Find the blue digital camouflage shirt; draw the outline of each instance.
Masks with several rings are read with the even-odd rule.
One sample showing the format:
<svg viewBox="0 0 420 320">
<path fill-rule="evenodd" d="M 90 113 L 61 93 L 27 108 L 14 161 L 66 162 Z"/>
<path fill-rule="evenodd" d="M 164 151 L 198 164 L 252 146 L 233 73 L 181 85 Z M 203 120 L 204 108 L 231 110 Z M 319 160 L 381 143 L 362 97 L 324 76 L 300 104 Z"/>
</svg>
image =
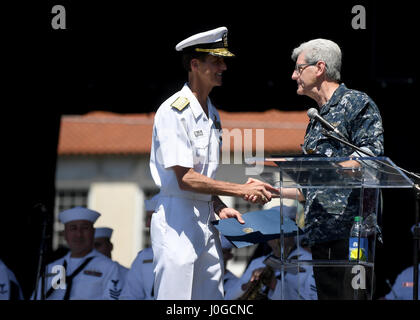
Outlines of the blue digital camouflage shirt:
<svg viewBox="0 0 420 320">
<path fill-rule="evenodd" d="M 319 113 L 322 117 L 334 126 L 353 144 L 362 149 L 368 148 L 376 156 L 383 155 L 383 129 L 380 113 L 376 105 L 368 95 L 359 91 L 349 89 L 342 83 L 336 90 L 329 101 L 320 108 Z M 359 214 L 360 189 L 305 189 L 304 193 L 305 197 L 305 230 L 309 245 L 321 242 L 348 238 L 355 215 Z M 319 122 L 312 119 L 307 128 L 303 146 L 307 153 L 321 154 L 330 157 L 347 157 L 351 155 L 358 156 L 351 148 L 331 138 L 326 137 L 322 134 L 323 128 Z"/>
</svg>

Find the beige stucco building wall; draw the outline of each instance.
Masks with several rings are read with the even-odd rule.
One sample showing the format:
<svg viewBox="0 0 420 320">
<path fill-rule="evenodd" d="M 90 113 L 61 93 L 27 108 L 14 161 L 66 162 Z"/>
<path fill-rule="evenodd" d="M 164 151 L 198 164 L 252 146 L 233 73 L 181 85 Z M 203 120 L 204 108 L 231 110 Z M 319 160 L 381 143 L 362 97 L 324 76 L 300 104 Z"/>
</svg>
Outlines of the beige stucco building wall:
<svg viewBox="0 0 420 320">
<path fill-rule="evenodd" d="M 101 215 L 95 223 L 95 227 L 110 227 L 114 230 L 112 236 L 112 240 L 114 247 L 112 254 L 112 258 L 121 264 L 126 267 L 130 267 L 133 260 L 139 250 L 143 248 L 142 233 L 144 225 L 143 219 L 144 195 L 138 184 L 127 182 L 98 182 L 91 185 L 89 193 L 88 207 L 101 213 Z"/>
</svg>

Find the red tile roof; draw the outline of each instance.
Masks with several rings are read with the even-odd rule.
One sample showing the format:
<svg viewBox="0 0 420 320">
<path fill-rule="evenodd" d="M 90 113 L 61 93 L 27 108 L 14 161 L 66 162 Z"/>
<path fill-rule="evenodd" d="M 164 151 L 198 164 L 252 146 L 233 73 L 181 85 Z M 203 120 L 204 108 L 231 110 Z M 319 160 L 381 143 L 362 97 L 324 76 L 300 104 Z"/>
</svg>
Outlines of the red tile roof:
<svg viewBox="0 0 420 320">
<path fill-rule="evenodd" d="M 121 114 L 99 111 L 95 111 L 84 115 L 68 115 L 62 117 L 58 149 L 58 155 L 69 155 L 130 154 L 148 154 L 150 150 L 154 113 L 134 114 Z M 257 129 L 264 129 L 264 149 L 266 153 L 298 152 L 303 139 L 308 119 L 305 111 L 291 112 L 286 111 L 270 110 L 263 112 L 226 112 L 219 109 L 224 134 L 236 132 L 231 129 L 238 128 L 244 137 L 246 129 L 251 129 L 253 140 L 253 148 L 255 152 L 255 138 Z M 229 145 L 224 139 L 224 149 Z M 231 147 L 235 146 L 231 137 Z"/>
</svg>

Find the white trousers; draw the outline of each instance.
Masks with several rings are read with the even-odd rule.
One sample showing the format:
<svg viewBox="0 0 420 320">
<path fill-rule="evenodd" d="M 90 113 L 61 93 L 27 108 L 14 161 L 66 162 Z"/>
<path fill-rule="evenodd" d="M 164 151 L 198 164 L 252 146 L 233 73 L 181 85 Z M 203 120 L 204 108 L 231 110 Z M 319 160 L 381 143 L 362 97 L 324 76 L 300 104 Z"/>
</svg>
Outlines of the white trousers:
<svg viewBox="0 0 420 320">
<path fill-rule="evenodd" d="M 211 223 L 215 218 L 211 202 L 193 200 L 182 198 L 160 196 L 156 212 L 152 215 L 151 230 L 152 247 L 154 254 L 154 291 L 156 299 L 163 300 L 210 300 L 223 299 L 223 258 L 218 231 Z"/>
</svg>

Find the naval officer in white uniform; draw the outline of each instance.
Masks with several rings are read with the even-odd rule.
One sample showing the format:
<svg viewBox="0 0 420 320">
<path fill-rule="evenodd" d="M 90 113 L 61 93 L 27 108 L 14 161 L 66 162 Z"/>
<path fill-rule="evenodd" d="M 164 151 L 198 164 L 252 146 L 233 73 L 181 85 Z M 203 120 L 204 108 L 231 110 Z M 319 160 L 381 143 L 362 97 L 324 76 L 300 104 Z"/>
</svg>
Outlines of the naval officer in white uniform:
<svg viewBox="0 0 420 320">
<path fill-rule="evenodd" d="M 112 260 L 112 256 L 113 244 L 111 241 L 112 233 L 113 233 L 113 229 L 108 227 L 97 227 L 95 228 L 94 239 L 94 249 L 103 254 Z M 125 279 L 128 269 L 120 264 L 116 261 L 113 261 L 117 264 L 121 274 L 123 280 L 124 279 Z"/>
<path fill-rule="evenodd" d="M 208 96 L 213 87 L 221 86 L 223 72 L 227 69 L 224 58 L 234 56 L 227 48 L 227 28 L 222 27 L 194 35 L 178 43 L 176 50 L 182 53 L 184 66 L 188 73 L 188 81 L 181 90 L 170 97 L 157 110 L 154 121 L 150 164 L 151 174 L 160 191 L 157 207 L 152 219 L 151 228 L 152 249 L 154 253 L 155 295 L 157 299 L 223 299 L 223 261 L 219 237 L 217 231 L 211 223 L 216 213 L 222 219 L 236 216 L 239 222 L 244 223 L 239 212 L 224 205 L 216 195 L 245 197 L 250 201 L 264 204 L 271 199 L 271 192 L 277 191 L 269 185 L 257 180 L 251 180 L 244 184 L 237 184 L 214 180 L 221 148 L 221 127 L 219 115 Z"/>
<path fill-rule="evenodd" d="M 46 271 L 45 292 L 45 298 L 51 300 L 117 300 L 121 292 L 123 283 L 119 270 L 118 265 L 106 256 L 93 249 L 94 237 L 94 231 L 93 224 L 100 215 L 98 212 L 82 207 L 76 207 L 59 213 L 59 220 L 65 225 L 64 234 L 65 238 L 70 250 L 68 254 L 61 258 L 49 264 Z M 32 296 L 32 299 L 41 299 L 41 283 L 39 283 L 36 297 Z"/>
</svg>

